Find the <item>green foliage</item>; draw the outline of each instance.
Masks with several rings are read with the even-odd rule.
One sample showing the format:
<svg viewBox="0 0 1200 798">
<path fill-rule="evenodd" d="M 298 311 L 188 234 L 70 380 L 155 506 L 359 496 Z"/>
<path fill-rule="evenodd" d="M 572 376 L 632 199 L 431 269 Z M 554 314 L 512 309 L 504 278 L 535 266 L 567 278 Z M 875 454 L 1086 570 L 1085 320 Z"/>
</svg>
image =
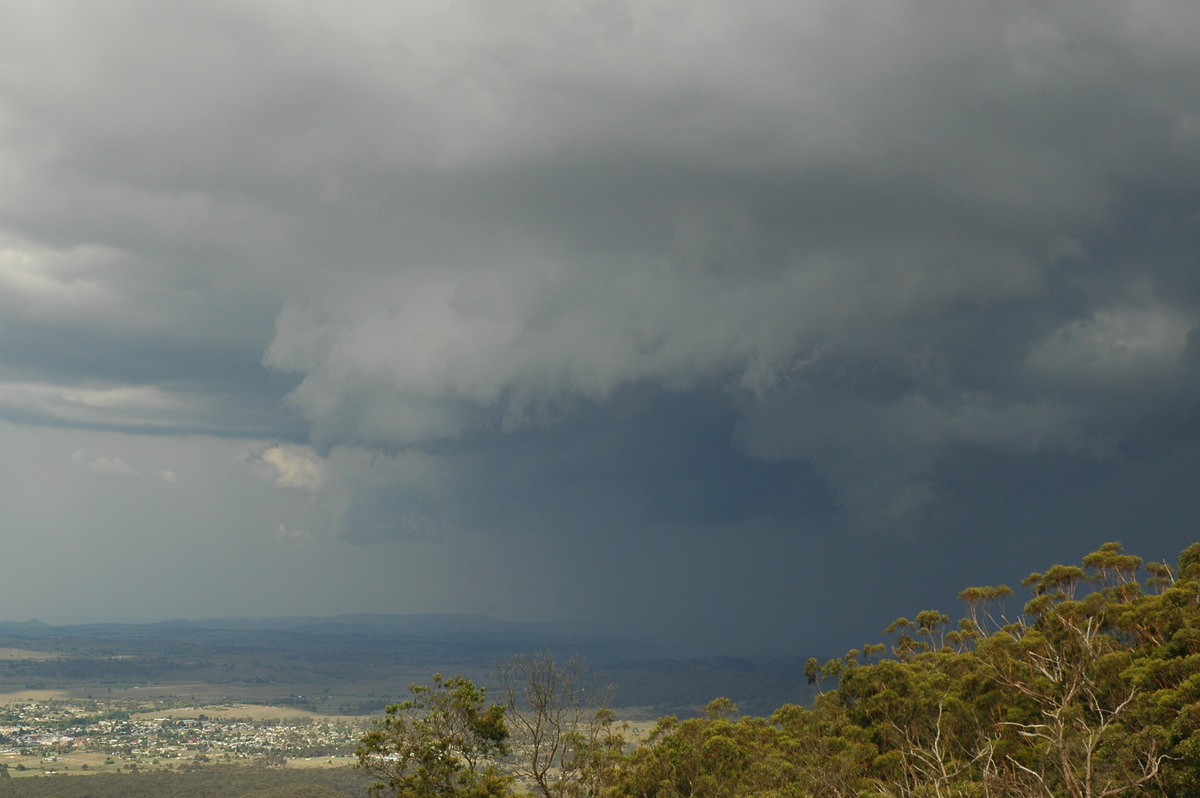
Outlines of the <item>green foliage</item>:
<svg viewBox="0 0 1200 798">
<path fill-rule="evenodd" d="M 672 717 L 662 718 L 652 731 L 646 744 L 633 753 L 616 786 L 616 794 L 661 798 L 680 796 L 732 796 L 769 793 L 770 788 L 789 781 L 788 775 L 793 768 L 791 753 L 778 727 L 750 718 L 734 721 L 729 714 L 735 709 L 725 698 L 711 703 L 705 717 L 681 722 Z"/>
<path fill-rule="evenodd" d="M 484 689 L 460 676 L 445 678 L 435 673 L 432 686 L 410 685 L 410 700 L 388 706 L 384 715 L 364 737 L 356 750 L 359 766 L 373 772 L 379 780 L 371 789 L 376 792 L 387 792 L 401 798 L 437 798 L 441 796 L 468 796 L 472 798 L 487 798 L 506 794 L 509 779 L 501 775 L 494 763 L 495 758 L 506 753 L 507 730 L 503 706 L 496 704 L 487 705 Z"/>
<path fill-rule="evenodd" d="M 824 688 L 811 709 L 785 705 L 768 719 L 736 717 L 728 701 L 711 703 L 705 717 L 686 721 L 664 717 L 644 744 L 625 759 L 610 786 L 610 795 L 647 798 L 765 796 L 939 796 L 1032 796 L 1082 798 L 1143 795 L 1200 796 L 1195 774 L 1200 771 L 1200 543 L 1183 551 L 1176 569 L 1126 554 L 1119 543 L 1106 543 L 1074 565 L 1054 565 L 1023 580 L 1031 595 L 1022 614 L 1011 620 L 1002 605 L 1014 592 L 1006 586 L 968 588 L 959 595 L 968 612 L 955 626 L 946 614 L 930 609 L 896 621 L 885 630 L 890 643 L 867 645 L 824 663 L 810 658 L 803 671 L 808 682 Z"/>
<path fill-rule="evenodd" d="M 1200 586 L 1200 550 L 1195 545 L 1181 554 L 1178 580 L 1168 566 L 1124 553 L 1119 543 L 1106 543 L 1076 566 L 1057 565 L 1023 580 L 1033 594 L 1020 617 L 1011 623 L 994 605 L 1013 593 L 1006 586 L 969 588 L 960 594 L 969 612 L 957 631 L 938 636 L 947 618 L 927 611 L 891 624 L 895 660 L 845 670 L 828 700 L 840 701 L 851 720 L 868 734 L 878 750 L 869 771 L 879 795 L 1062 795 L 1083 798 L 1162 791 L 1172 795 L 1196 795 L 1193 775 L 1200 766 Z"/>
<path fill-rule="evenodd" d="M 836 703 L 819 701 L 814 709 L 785 704 L 769 718 L 736 717 L 736 708 L 726 699 L 718 699 L 707 706 L 704 717 L 682 721 L 670 716 L 659 721 L 644 745 L 631 752 L 610 786 L 609 795 L 643 798 L 728 798 L 812 796 L 851 796 L 868 783 L 861 776 L 874 751 L 859 728 L 852 725 Z"/>
</svg>

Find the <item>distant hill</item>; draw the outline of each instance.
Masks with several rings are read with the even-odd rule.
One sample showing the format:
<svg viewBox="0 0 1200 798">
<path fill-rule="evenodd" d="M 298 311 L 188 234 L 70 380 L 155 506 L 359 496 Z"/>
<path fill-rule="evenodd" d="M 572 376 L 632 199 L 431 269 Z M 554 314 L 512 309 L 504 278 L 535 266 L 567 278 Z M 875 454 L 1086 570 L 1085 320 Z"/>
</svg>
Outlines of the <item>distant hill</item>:
<svg viewBox="0 0 1200 798">
<path fill-rule="evenodd" d="M 103 622 L 99 623 L 52 625 L 36 619 L 25 621 L 0 621 L 0 634 L 11 635 L 50 636 L 93 633 L 157 634 L 203 630 L 352 631 L 400 633 L 503 632 L 537 632 L 554 634 L 554 624 L 545 623 L 511 622 L 480 614 L 433 613 L 417 614 L 384 614 L 358 613 L 326 616 L 240 617 L 204 619 L 176 619 L 143 623 Z"/>
<path fill-rule="evenodd" d="M 407 615 L 358 613 L 325 617 L 303 616 L 260 618 L 177 619 L 148 623 L 99 623 L 56 626 L 36 620 L 0 622 L 0 647 L 40 650 L 58 655 L 45 661 L 0 661 L 0 692 L 36 686 L 89 692 L 88 688 L 172 691 L 171 685 L 191 683 L 208 685 L 208 692 L 293 702 L 295 694 L 309 695 L 313 708 L 328 710 L 347 705 L 359 708 L 384 704 L 383 696 L 398 696 L 410 682 L 426 680 L 434 672 L 459 673 L 486 683 L 496 662 L 514 654 L 550 651 L 565 659 L 577 654 L 614 686 L 614 705 L 641 708 L 651 714 L 692 715 L 714 697 L 728 697 L 747 711 L 764 711 L 786 702 L 809 700 L 801 660 L 719 657 L 703 659 L 665 658 L 627 640 L 582 635 L 552 624 L 510 622 L 479 614 L 432 613 Z"/>
</svg>

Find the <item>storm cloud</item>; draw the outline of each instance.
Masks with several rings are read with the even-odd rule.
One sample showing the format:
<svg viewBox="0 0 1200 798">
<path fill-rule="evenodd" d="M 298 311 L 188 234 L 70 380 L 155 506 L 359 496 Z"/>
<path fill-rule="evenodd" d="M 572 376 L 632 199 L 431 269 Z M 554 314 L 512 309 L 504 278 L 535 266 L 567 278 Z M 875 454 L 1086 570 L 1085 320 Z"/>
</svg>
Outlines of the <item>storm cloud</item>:
<svg viewBox="0 0 1200 798">
<path fill-rule="evenodd" d="M 544 586 L 458 585 L 453 568 L 429 595 L 464 609 L 571 618 L 621 627 L 639 613 L 619 600 L 597 609 L 615 585 L 654 585 L 681 600 L 645 623 L 685 638 L 772 606 L 737 643 L 755 645 L 855 565 L 876 588 L 846 610 L 857 614 L 881 595 L 921 602 L 955 594 L 962 579 L 1010 580 L 1114 536 L 1168 558 L 1195 536 L 1193 491 L 1200 431 L 1200 19 L 1186 2 L 776 2 L 360 3 L 347 4 L 7 3 L 0 22 L 0 417 L 23 432 L 41 429 L 177 442 L 227 440 L 255 508 L 292 502 L 254 534 L 284 545 L 303 538 L 340 552 L 424 546 L 439 563 L 459 563 L 465 549 Z M 140 477 L 177 464 L 138 465 L 81 438 L 63 455 L 64 466 Z M 698 574 L 721 563 L 748 593 L 703 599 Z M 807 618 L 790 633 L 809 642 L 835 622 Z M 943 566 L 973 553 L 987 560 L 950 575 Z M 917 587 L 903 587 L 887 566 L 900 561 Z M 346 609 L 331 578 L 329 612 Z M 1154 530 L 1135 524 L 1153 506 Z"/>
</svg>

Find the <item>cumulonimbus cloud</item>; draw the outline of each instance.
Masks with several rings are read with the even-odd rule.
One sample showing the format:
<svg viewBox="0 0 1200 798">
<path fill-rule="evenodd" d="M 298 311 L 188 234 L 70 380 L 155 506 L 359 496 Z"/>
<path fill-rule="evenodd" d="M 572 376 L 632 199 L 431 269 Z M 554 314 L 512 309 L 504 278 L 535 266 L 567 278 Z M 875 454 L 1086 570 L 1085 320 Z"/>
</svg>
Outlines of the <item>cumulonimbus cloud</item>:
<svg viewBox="0 0 1200 798">
<path fill-rule="evenodd" d="M 624 2 L 496 8 L 481 2 L 387 4 L 361 0 L 352 9 L 212 6 L 176 14 L 56 13 L 13 3 L 0 43 L 30 79 L 0 78 L 9 125 L 0 135 L 13 183 L 0 193 L 0 210 L 25 253 L 112 257 L 90 274 L 18 260 L 0 264 L 0 281 L 78 300 L 78 329 L 45 331 L 32 316 L 10 324 L 53 358 L 26 357 L 29 372 L 52 360 L 84 386 L 86 369 L 70 359 L 79 340 L 111 342 L 106 369 L 133 371 L 160 396 L 203 396 L 227 415 L 191 400 L 172 410 L 230 434 L 239 425 L 231 395 L 277 411 L 278 394 L 303 419 L 316 450 L 487 447 L 500 435 L 568 423 L 576 405 L 603 405 L 625 391 L 723 391 L 737 417 L 729 444 L 757 458 L 812 463 L 847 505 L 881 517 L 914 516 L 937 501 L 937 462 L 958 448 L 1109 457 L 1135 423 L 1181 398 L 1200 307 L 1193 260 L 1200 151 L 1197 15 L 1173 0 L 1129 6 L 1114 0 L 933 6 L 915 2 Z M 13 409 L 61 423 L 121 423 L 89 400 Z M 286 449 L 272 449 L 274 479 L 312 492 L 324 483 Z M 163 41 L 175 57 L 150 60 L 129 41 Z M 287 387 L 263 385 L 258 359 Z M 13 33 L 36 22 L 39 38 Z"/>
<path fill-rule="evenodd" d="M 440 172 L 439 191 L 418 199 L 402 187 L 410 163 L 396 164 L 396 189 L 383 189 L 399 226 L 421 244 L 284 305 L 265 363 L 301 377 L 291 401 L 312 423 L 318 440 L 377 446 L 421 446 L 552 420 L 573 397 L 599 402 L 635 384 L 679 392 L 714 383 L 742 396 L 747 452 L 816 463 L 849 504 L 879 517 L 914 515 L 936 498 L 931 472 L 942 453 L 960 447 L 1104 457 L 1138 412 L 1118 402 L 1081 401 L 1069 381 L 1139 382 L 1150 360 L 1164 387 L 1183 370 L 1182 344 L 1200 320 L 1195 286 L 1178 293 L 1180 264 L 1167 258 L 1130 273 L 1106 235 L 1143 181 L 1187 190 L 1195 181 L 1154 167 L 1155 141 L 1196 142 L 1183 82 L 1156 82 L 1164 91 L 1151 99 L 1122 71 L 1150 35 L 1162 36 L 1162 62 L 1137 66 L 1150 81 L 1170 59 L 1197 60 L 1159 22 L 1182 19 L 1171 2 L 1153 6 L 1154 25 L 1111 6 L 1103 24 L 1076 5 L 962 9 L 942 17 L 913 3 L 892 3 L 880 17 L 862 15 L 863 7 L 812 3 L 802 13 L 756 4 L 733 17 L 713 6 L 660 5 L 598 32 L 581 70 L 543 41 L 536 61 L 497 43 L 511 58 L 485 65 L 457 38 L 438 65 L 478 88 L 469 101 L 423 97 L 426 128 L 448 131 L 443 152 L 427 154 Z M 742 54 L 719 72 L 697 67 L 699 49 Z M 1136 312 L 1119 308 L 1136 281 L 1144 295 Z M 474 128 L 461 122 L 483 112 L 485 97 L 498 112 Z M 655 52 L 645 49 L 645 26 L 676 24 L 654 30 Z M 638 84 L 626 82 L 631 61 L 645 67 Z M 440 224 L 424 231 L 414 220 L 438 213 Z M 398 83 L 400 105 L 418 101 Z"/>
</svg>

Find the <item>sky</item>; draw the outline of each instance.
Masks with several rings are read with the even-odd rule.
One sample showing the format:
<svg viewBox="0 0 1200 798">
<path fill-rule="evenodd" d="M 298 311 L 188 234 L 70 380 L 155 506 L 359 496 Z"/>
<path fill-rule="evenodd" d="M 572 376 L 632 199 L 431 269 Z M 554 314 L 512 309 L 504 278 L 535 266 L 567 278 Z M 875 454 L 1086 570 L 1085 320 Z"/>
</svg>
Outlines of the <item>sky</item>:
<svg viewBox="0 0 1200 798">
<path fill-rule="evenodd" d="M 1131 553 L 1167 562 L 1200 536 L 1200 21 L 1192 0 L 689 0 L 208 2 L 8 0 L 0 6 L 0 619 L 66 622 L 349 613 L 469 612 L 648 640 L 676 652 L 834 654 L 876 640 L 891 619 L 953 604 L 967 585 L 1010 583 L 1119 539 Z"/>
</svg>

